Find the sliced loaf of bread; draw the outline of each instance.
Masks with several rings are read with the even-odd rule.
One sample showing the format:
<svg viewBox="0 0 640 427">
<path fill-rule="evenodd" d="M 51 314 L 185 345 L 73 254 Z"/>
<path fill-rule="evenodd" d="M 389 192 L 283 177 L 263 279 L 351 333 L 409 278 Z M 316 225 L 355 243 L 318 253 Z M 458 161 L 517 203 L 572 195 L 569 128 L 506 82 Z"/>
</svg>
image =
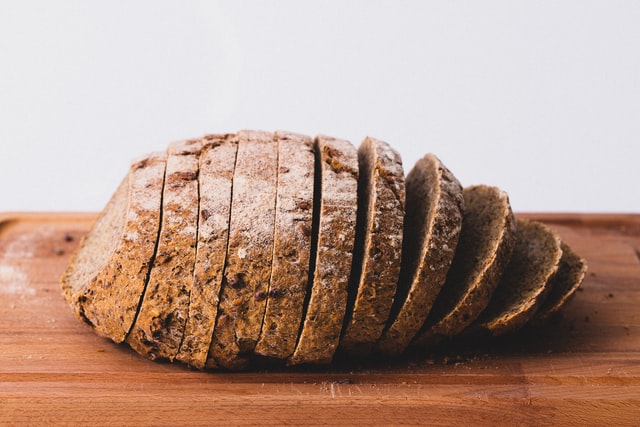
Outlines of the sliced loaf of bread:
<svg viewBox="0 0 640 427">
<path fill-rule="evenodd" d="M 403 256 L 399 282 L 389 321 L 381 338 L 376 345 L 379 353 L 388 356 L 393 356 L 401 354 L 421 328 L 444 282 L 452 261 L 461 230 L 464 202 L 461 184 L 434 154 L 427 154 L 417 162 L 406 178 L 406 213 L 404 233 Z"/>
<path fill-rule="evenodd" d="M 421 347 L 442 338 L 485 331 L 498 336 L 548 319 L 566 303 L 585 277 L 586 263 L 542 223 L 514 219 L 506 195 L 496 188 L 478 185 L 463 190 L 449 170 L 432 153 L 419 160 L 406 179 L 404 198 L 402 166 L 398 154 L 383 142 L 368 137 L 357 151 L 349 142 L 321 135 L 313 141 L 306 136 L 284 132 L 242 131 L 235 135 L 214 135 L 170 145 L 168 153 L 154 154 L 135 162 L 90 231 L 82 241 L 62 279 L 62 291 L 78 317 L 115 342 L 125 341 L 145 358 L 178 360 L 197 368 L 243 369 L 258 366 L 330 362 L 339 347 L 347 356 L 392 356 L 401 354 L 410 343 Z"/>
<path fill-rule="evenodd" d="M 559 237 L 546 226 L 538 222 L 521 219 L 516 220 L 516 241 L 512 257 L 489 304 L 476 321 L 469 327 L 471 332 L 477 329 L 483 329 L 496 336 L 516 331 L 526 324 L 534 315 L 548 293 L 550 280 L 557 271 L 562 253 Z"/>
<path fill-rule="evenodd" d="M 301 330 L 294 352 L 286 362 L 290 365 L 305 363 L 330 363 L 337 348 L 346 310 L 348 282 L 351 269 L 356 223 L 358 168 L 357 150 L 347 141 L 319 135 L 316 139 L 316 165 L 320 179 L 320 199 L 316 206 L 317 215 L 312 256 L 311 272 L 312 276 L 311 287 Z"/>
<path fill-rule="evenodd" d="M 356 244 L 350 282 L 349 297 L 345 327 L 340 346 L 343 351 L 353 354 L 366 355 L 381 335 L 389 314 L 395 293 L 401 264 L 402 234 L 405 210 L 405 196 L 404 173 L 400 155 L 385 142 L 372 138 L 365 138 L 358 150 L 359 170 Z"/>
<path fill-rule="evenodd" d="M 174 359 L 180 347 L 188 314 L 189 296 L 193 283 L 193 275 L 198 219 L 198 158 L 201 147 L 201 139 L 174 142 L 169 146 L 162 204 L 161 228 L 155 255 L 149 278 L 135 322 L 127 339 L 127 343 L 140 354 L 151 359 Z"/>
<path fill-rule="evenodd" d="M 461 234 L 457 249 L 446 282 L 437 298 L 421 332 L 413 343 L 418 346 L 424 346 L 435 343 L 442 337 L 449 337 L 459 333 L 475 320 L 486 307 L 512 254 L 515 241 L 515 221 L 507 194 L 495 187 L 480 185 L 465 188 L 463 192 L 465 205 Z"/>
<path fill-rule="evenodd" d="M 124 341 L 134 321 L 144 289 L 157 242 L 160 223 L 161 201 L 166 162 L 166 153 L 154 153 L 133 162 L 128 173 L 98 218 L 92 229 L 82 240 L 61 280 L 64 296 L 74 309 L 76 316 L 91 325 L 97 333 L 119 343 Z"/>
<path fill-rule="evenodd" d="M 285 132 L 276 132 L 278 147 L 277 191 L 273 257 L 271 277 L 268 293 L 262 297 L 266 298 L 266 309 L 260 336 L 254 352 L 260 355 L 283 359 L 288 358 L 294 351 L 302 319 L 303 305 L 306 297 L 310 263 L 313 205 L 314 175 L 314 157 L 313 140 L 307 136 Z"/>
<path fill-rule="evenodd" d="M 232 135 L 208 135 L 203 138 L 203 146 L 199 161 L 198 183 L 199 187 L 199 219 L 193 283 L 189 300 L 189 313 L 182 342 L 176 358 L 181 361 L 199 369 L 205 368 L 217 313 L 223 272 L 227 250 L 232 181 L 237 149 L 237 144 Z M 216 367 L 212 361 L 209 367 Z"/>
</svg>

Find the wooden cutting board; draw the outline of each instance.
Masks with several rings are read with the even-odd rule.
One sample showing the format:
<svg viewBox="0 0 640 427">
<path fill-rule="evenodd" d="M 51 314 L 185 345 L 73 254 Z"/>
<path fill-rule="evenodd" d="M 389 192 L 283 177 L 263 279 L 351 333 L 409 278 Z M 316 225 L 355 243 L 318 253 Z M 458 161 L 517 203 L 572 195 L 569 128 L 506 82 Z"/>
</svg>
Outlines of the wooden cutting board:
<svg viewBox="0 0 640 427">
<path fill-rule="evenodd" d="M 429 354 L 413 355 L 391 363 L 376 361 L 361 363 L 343 361 L 333 367 L 292 369 L 274 372 L 228 373 L 197 372 L 177 364 L 157 363 L 140 358 L 125 345 L 117 345 L 94 334 L 89 328 L 74 318 L 61 293 L 57 282 L 81 236 L 88 231 L 95 214 L 0 214 L 0 424 L 149 425 L 283 425 L 316 425 L 479 424 L 536 425 L 543 424 L 640 425 L 640 215 L 522 214 L 548 223 L 590 263 L 582 289 L 565 310 L 563 318 L 555 323 L 498 340 L 474 344 L 455 344 Z"/>
</svg>

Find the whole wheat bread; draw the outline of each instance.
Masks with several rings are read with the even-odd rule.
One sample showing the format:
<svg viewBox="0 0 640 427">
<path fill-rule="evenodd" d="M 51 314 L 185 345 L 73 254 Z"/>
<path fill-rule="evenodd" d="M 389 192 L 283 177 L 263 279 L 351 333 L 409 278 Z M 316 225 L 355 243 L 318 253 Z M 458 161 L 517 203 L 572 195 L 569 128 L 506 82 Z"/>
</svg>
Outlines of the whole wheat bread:
<svg viewBox="0 0 640 427">
<path fill-rule="evenodd" d="M 208 135 L 203 138 L 202 151 L 199 158 L 198 184 L 199 188 L 199 211 L 198 234 L 192 287 L 189 300 L 189 313 L 182 342 L 176 358 L 181 361 L 199 369 L 205 368 L 218 309 L 219 295 L 222 284 L 222 276 L 226 257 L 231 199 L 232 180 L 237 150 L 237 144 L 232 135 Z M 215 363 L 210 358 L 209 367 L 215 367 Z"/>
<path fill-rule="evenodd" d="M 241 369 L 247 363 L 246 356 L 253 351 L 259 338 L 264 314 L 271 273 L 275 217 L 278 144 L 273 133 L 254 131 L 241 131 L 237 133 L 238 149 L 234 174 L 228 248 L 223 277 L 223 285 L 210 352 L 211 357 L 220 365 L 229 369 Z"/>
<path fill-rule="evenodd" d="M 546 226 L 538 222 L 521 219 L 516 219 L 516 242 L 511 259 L 489 304 L 476 321 L 469 328 L 471 333 L 476 329 L 483 329 L 496 336 L 501 335 L 518 330 L 533 317 L 537 309 L 547 295 L 550 280 L 557 271 L 562 252 L 559 237 Z"/>
<path fill-rule="evenodd" d="M 180 347 L 188 314 L 189 296 L 193 283 L 193 275 L 198 219 L 198 158 L 201 147 L 200 139 L 173 142 L 168 149 L 165 184 L 163 194 L 161 228 L 154 260 L 141 304 L 135 322 L 127 339 L 127 343 L 140 354 L 152 359 L 174 359 Z"/>
<path fill-rule="evenodd" d="M 480 185 L 465 188 L 463 192 L 465 205 L 461 234 L 457 249 L 446 282 L 437 298 L 421 332 L 413 343 L 418 346 L 425 346 L 437 342 L 440 338 L 453 336 L 461 332 L 478 317 L 488 304 L 510 258 L 515 244 L 515 221 L 507 194 L 495 187 Z"/>
<path fill-rule="evenodd" d="M 561 241 L 562 254 L 557 272 L 551 279 L 549 286 L 550 288 L 549 293 L 536 314 L 534 319 L 536 323 L 544 322 L 558 312 L 571 298 L 575 293 L 582 282 L 587 269 L 587 265 L 586 261 L 577 255 L 567 243 Z"/>
<path fill-rule="evenodd" d="M 267 302 L 260 337 L 254 352 L 264 356 L 286 359 L 293 353 L 302 320 L 303 306 L 306 296 L 310 263 L 314 180 L 314 157 L 313 140 L 307 136 L 286 132 L 276 132 L 278 147 L 277 191 L 273 258 L 270 284 L 268 292 L 264 296 Z"/>
<path fill-rule="evenodd" d="M 404 239 L 402 264 L 398 286 L 389 321 L 381 338 L 377 343 L 377 351 L 384 355 L 389 356 L 398 355 L 403 352 L 422 326 L 444 282 L 452 261 L 460 235 L 464 203 L 461 184 L 434 154 L 428 154 L 419 160 L 407 176 L 406 183 L 407 200 L 404 236 L 412 236 Z"/>
<path fill-rule="evenodd" d="M 405 210 L 405 196 L 404 173 L 400 155 L 385 142 L 371 138 L 365 138 L 358 150 L 359 170 L 356 244 L 350 282 L 349 297 L 345 327 L 340 346 L 343 351 L 353 354 L 367 355 L 376 341 L 380 338 L 391 308 L 400 270 L 402 247 L 402 233 Z"/>
<path fill-rule="evenodd" d="M 166 153 L 153 153 L 133 162 L 128 173 L 96 221 L 91 230 L 82 240 L 61 280 L 64 296 L 74 309 L 76 316 L 91 325 L 97 333 L 119 343 L 125 339 L 133 323 L 147 279 L 158 236 L 162 192 L 166 161 Z"/>
<path fill-rule="evenodd" d="M 327 363 L 331 361 L 337 348 L 346 309 L 348 283 L 354 245 L 356 220 L 358 169 L 357 150 L 347 141 L 319 135 L 316 139 L 316 164 L 319 169 L 320 179 L 320 200 L 316 207 L 318 214 L 316 231 L 317 235 L 312 255 L 315 253 L 315 264 L 312 264 L 312 286 L 301 331 L 293 354 L 286 362 L 291 365 L 306 363 Z"/>
<path fill-rule="evenodd" d="M 513 219 L 505 193 L 483 186 L 466 188 L 467 214 L 460 184 L 435 156 L 429 154 L 418 162 L 406 178 L 406 212 L 402 222 L 402 174 L 399 156 L 385 144 L 370 138 L 361 145 L 360 156 L 349 142 L 327 137 L 317 137 L 312 148 L 309 138 L 298 134 L 243 131 L 235 135 L 214 135 L 169 147 L 168 153 L 154 154 L 135 162 L 73 257 L 61 281 L 63 292 L 78 317 L 118 343 L 126 340 L 137 351 L 149 358 L 177 359 L 197 368 L 250 368 L 251 362 L 328 363 L 339 346 L 352 356 L 367 353 L 372 342 L 379 355 L 399 355 L 417 335 L 434 337 L 466 334 L 483 329 L 497 336 L 549 318 L 563 306 L 583 280 L 586 264 L 544 224 L 518 219 L 513 244 Z M 403 239 L 399 277 L 394 295 L 392 275 L 396 277 L 399 239 Z"/>
</svg>

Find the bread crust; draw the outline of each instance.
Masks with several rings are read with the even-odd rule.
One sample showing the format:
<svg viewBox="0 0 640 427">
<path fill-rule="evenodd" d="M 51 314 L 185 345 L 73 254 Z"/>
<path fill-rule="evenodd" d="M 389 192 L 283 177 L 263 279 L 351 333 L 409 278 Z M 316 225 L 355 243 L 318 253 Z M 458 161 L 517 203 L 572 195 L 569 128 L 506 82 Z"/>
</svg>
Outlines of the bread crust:
<svg viewBox="0 0 640 427">
<path fill-rule="evenodd" d="M 273 133 L 254 131 L 241 131 L 237 133 L 238 149 L 233 181 L 233 188 L 227 256 L 219 307 L 210 350 L 210 355 L 217 364 L 228 369 L 242 369 L 248 362 L 247 356 L 253 351 L 259 338 L 264 314 L 271 273 L 275 216 L 278 144 Z"/>
<path fill-rule="evenodd" d="M 474 332 L 478 329 L 484 330 L 495 336 L 506 334 L 518 330 L 532 318 L 548 293 L 550 280 L 557 271 L 562 253 L 559 237 L 546 226 L 539 222 L 522 219 L 516 219 L 516 242 L 512 257 L 487 308 L 471 326 L 469 332 Z"/>
<path fill-rule="evenodd" d="M 237 144 L 232 135 L 208 135 L 203 138 L 202 150 L 199 160 L 199 171 L 198 175 L 199 195 L 198 235 L 196 248 L 193 284 L 189 300 L 189 313 L 182 342 L 176 359 L 202 370 L 206 364 L 217 314 L 228 240 L 229 219 L 230 213 L 232 180 L 237 150 Z M 215 367 L 214 362 L 210 360 L 209 367 Z"/>
<path fill-rule="evenodd" d="M 321 200 L 319 206 L 319 220 L 315 264 L 310 295 L 301 331 L 293 355 L 286 361 L 290 365 L 305 363 L 330 363 L 337 348 L 346 309 L 348 282 L 351 265 L 356 223 L 358 169 L 356 149 L 347 141 L 319 135 L 316 139 L 316 162 L 320 163 L 321 183 Z"/>
<path fill-rule="evenodd" d="M 561 242 L 562 255 L 559 264 L 558 270 L 551 280 L 549 284 L 550 289 L 547 297 L 540 307 L 534 318 L 535 323 L 540 323 L 546 321 L 558 312 L 573 296 L 580 286 L 588 268 L 586 260 L 577 255 L 567 243 Z"/>
<path fill-rule="evenodd" d="M 467 187 L 463 191 L 465 206 L 462 228 L 457 250 L 444 286 L 437 298 L 421 332 L 414 341 L 414 345 L 423 347 L 437 342 L 442 338 L 457 335 L 476 319 L 488 304 L 511 257 L 515 243 L 515 221 L 507 194 L 496 187 L 480 185 Z"/>
<path fill-rule="evenodd" d="M 136 320 L 127 339 L 127 343 L 138 353 L 151 359 L 167 359 L 173 361 L 179 349 L 188 315 L 189 297 L 193 284 L 193 274 L 198 221 L 198 158 L 201 148 L 201 139 L 174 142 L 169 146 L 162 205 L 161 226 L 156 253 Z"/>
<path fill-rule="evenodd" d="M 61 281 L 64 296 L 74 309 L 76 316 L 92 326 L 99 335 L 107 337 L 118 343 L 124 341 L 134 321 L 143 291 L 158 237 L 162 192 L 166 160 L 166 153 L 152 153 L 131 163 L 127 176 L 97 220 L 89 234 L 84 237 Z"/>
<path fill-rule="evenodd" d="M 345 328 L 339 348 L 348 353 L 363 356 L 369 354 L 376 341 L 380 338 L 388 317 L 395 293 L 400 270 L 403 238 L 402 232 L 405 212 L 405 195 L 404 172 L 400 155 L 385 142 L 369 137 L 363 141 L 358 150 L 359 167 L 358 200 L 358 212 L 356 238 L 356 246 L 350 283 L 350 295 Z"/>
<path fill-rule="evenodd" d="M 313 140 L 307 136 L 286 132 L 275 132 L 278 143 L 278 169 L 274 245 L 271 279 L 266 297 L 266 308 L 260 338 L 255 348 L 255 353 L 264 356 L 285 359 L 293 353 L 302 319 L 304 301 L 306 297 L 310 263 L 314 180 L 314 157 Z"/>
<path fill-rule="evenodd" d="M 461 228 L 464 205 L 461 185 L 452 173 L 432 154 L 428 154 L 418 161 L 407 177 L 406 181 L 407 201 L 404 235 L 414 237 L 404 240 L 403 259 L 398 287 L 389 322 L 381 338 L 376 345 L 377 351 L 386 356 L 395 356 L 401 354 L 421 328 L 444 282 L 455 252 Z"/>
</svg>

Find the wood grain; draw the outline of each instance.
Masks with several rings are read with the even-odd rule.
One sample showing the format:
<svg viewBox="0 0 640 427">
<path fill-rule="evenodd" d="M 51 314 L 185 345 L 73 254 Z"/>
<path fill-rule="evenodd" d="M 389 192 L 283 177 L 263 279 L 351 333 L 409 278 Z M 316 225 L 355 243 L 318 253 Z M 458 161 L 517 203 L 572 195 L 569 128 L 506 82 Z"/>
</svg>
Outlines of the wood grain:
<svg viewBox="0 0 640 427">
<path fill-rule="evenodd" d="M 555 323 L 492 341 L 480 343 L 453 343 L 432 353 L 410 355 L 394 362 L 372 361 L 356 363 L 340 359 L 333 367 L 284 369 L 280 371 L 243 373 L 209 373 L 193 371 L 178 364 L 157 363 L 141 358 L 124 345 L 118 345 L 99 337 L 75 318 L 62 296 L 57 282 L 81 236 L 88 230 L 96 214 L 54 213 L 0 213 L 0 425 L 48 424 L 99 425 L 283 425 L 364 425 L 428 424 L 432 425 L 479 424 L 538 425 L 542 424 L 639 425 L 640 413 L 640 215 L 518 214 L 543 221 L 560 234 L 590 265 L 582 289 Z"/>
</svg>

